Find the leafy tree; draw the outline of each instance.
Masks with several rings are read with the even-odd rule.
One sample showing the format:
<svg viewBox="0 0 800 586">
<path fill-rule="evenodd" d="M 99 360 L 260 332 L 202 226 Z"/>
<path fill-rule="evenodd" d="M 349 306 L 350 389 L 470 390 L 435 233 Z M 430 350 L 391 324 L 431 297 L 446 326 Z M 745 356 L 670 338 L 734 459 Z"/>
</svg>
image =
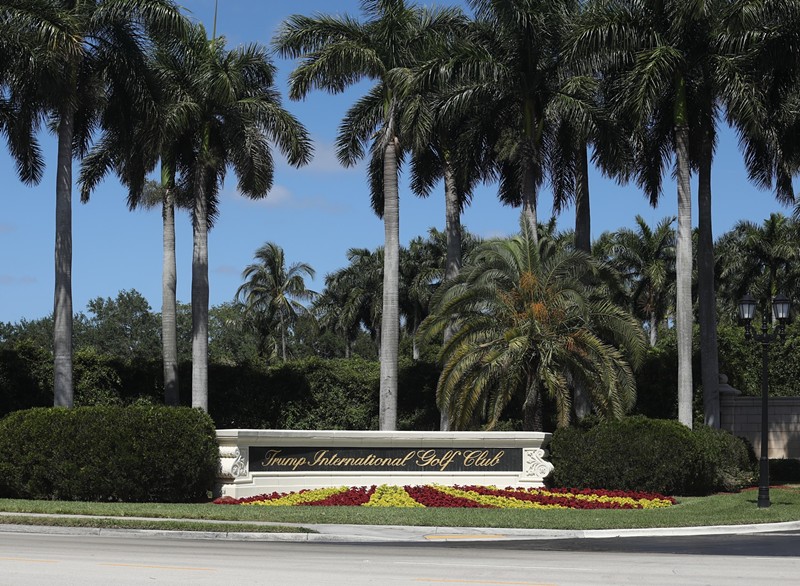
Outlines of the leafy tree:
<svg viewBox="0 0 800 586">
<path fill-rule="evenodd" d="M 602 417 L 621 417 L 635 403 L 635 385 L 629 359 L 636 363 L 645 345 L 642 330 L 631 315 L 605 298 L 594 297 L 586 279 L 599 269 L 596 262 L 583 252 L 558 247 L 545 235 L 535 240 L 526 219 L 521 219 L 521 235 L 507 240 L 490 241 L 480 246 L 460 275 L 437 296 L 434 310 L 421 328 L 426 335 L 436 335 L 454 319 L 457 333 L 441 350 L 443 366 L 437 389 L 437 402 L 448 407 L 457 429 L 467 427 L 476 413 L 487 413 L 489 427 L 494 426 L 513 397 L 523 396 L 523 424 L 526 429 L 542 429 L 542 398 L 545 393 L 555 402 L 559 426 L 567 425 L 570 419 L 572 396 L 570 383 L 577 380 L 589 393 L 595 410 Z"/>
<path fill-rule="evenodd" d="M 259 315 L 267 324 L 277 323 L 280 334 L 281 359 L 285 362 L 287 358 L 287 332 L 301 315 L 307 314 L 308 310 L 300 301 L 312 301 L 316 293 L 306 288 L 304 276 L 314 279 L 315 270 L 306 263 L 294 263 L 286 267 L 284 250 L 275 243 L 267 242 L 255 252 L 256 262 L 247 266 L 241 275 L 245 281 L 237 290 L 237 297 L 243 301 L 246 313 Z"/>
<path fill-rule="evenodd" d="M 387 430 L 396 429 L 399 331 L 399 213 L 398 166 L 406 129 L 402 128 L 403 85 L 396 79 L 407 74 L 420 58 L 427 55 L 429 47 L 440 43 L 460 18 L 460 11 L 451 10 L 426 10 L 407 6 L 405 0 L 366 0 L 361 4 L 367 20 L 361 22 L 349 16 L 337 17 L 319 15 L 312 17 L 292 16 L 283 24 L 274 42 L 281 55 L 302 60 L 290 77 L 290 97 L 301 99 L 314 87 L 337 93 L 365 78 L 376 83 L 348 112 L 342 122 L 337 140 L 338 158 L 344 165 L 351 166 L 364 157 L 368 144 L 371 150 L 370 177 L 373 206 L 384 221 L 385 229 L 381 342 L 380 427 Z"/>
<path fill-rule="evenodd" d="M 179 36 L 184 22 L 175 4 L 168 0 L 95 0 L 87 2 L 23 0 L 4 0 L 0 5 L 0 34 L 16 68 L 6 72 L 3 82 L 9 88 L 11 104 L 27 104 L 18 111 L 25 116 L 14 135 L 32 138 L 44 115 L 48 115 L 58 136 L 56 187 L 56 230 L 54 320 L 54 405 L 71 406 L 73 402 L 72 367 L 72 296 L 71 285 L 72 239 L 71 214 L 72 160 L 85 154 L 93 131 L 103 112 L 116 108 L 133 109 L 137 104 L 138 91 L 146 79 L 144 54 L 148 40 L 164 36 Z M 31 164 L 20 165 L 21 177 L 28 182 L 37 182 L 41 175 L 36 172 L 40 155 L 35 145 Z"/>
<path fill-rule="evenodd" d="M 83 318 L 85 323 L 83 328 L 85 332 L 81 339 L 83 347 L 91 346 L 98 352 L 128 362 L 157 360 L 159 355 L 159 336 L 158 317 L 152 313 L 148 301 L 136 290 L 119 292 L 115 299 L 98 297 L 88 301 L 87 308 L 90 315 Z"/>
</svg>

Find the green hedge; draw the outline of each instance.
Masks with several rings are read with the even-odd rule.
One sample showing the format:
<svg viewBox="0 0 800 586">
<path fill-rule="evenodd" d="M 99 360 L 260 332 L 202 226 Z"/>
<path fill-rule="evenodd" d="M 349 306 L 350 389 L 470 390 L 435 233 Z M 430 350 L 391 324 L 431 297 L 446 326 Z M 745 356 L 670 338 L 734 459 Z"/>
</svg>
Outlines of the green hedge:
<svg viewBox="0 0 800 586">
<path fill-rule="evenodd" d="M 551 458 L 555 468 L 552 483 L 560 487 L 650 491 L 673 495 L 705 495 L 717 490 L 734 490 L 751 481 L 754 463 L 743 441 L 723 432 L 704 428 L 693 431 L 673 420 L 658 420 L 635 416 L 616 421 L 602 422 L 591 428 L 568 428 L 555 431 L 551 445 Z"/>
<path fill-rule="evenodd" d="M 214 426 L 209 416 L 201 411 L 188 408 L 170 408 L 150 405 L 121 407 L 38 408 L 15 412 L 0 420 L 0 496 L 19 498 L 98 501 L 157 502 L 190 502 L 204 500 L 212 488 L 220 461 Z"/>
<path fill-rule="evenodd" d="M 321 429 L 340 429 L 369 430 L 378 428 L 378 412 L 380 373 L 380 363 L 359 358 L 343 359 L 327 359 L 312 358 L 284 363 L 265 369 L 247 365 L 235 366 L 209 365 L 209 411 L 218 428 Z M 438 429 L 438 413 L 435 403 L 435 390 L 438 371 L 435 366 L 422 362 L 401 362 L 399 370 L 398 411 L 398 425 L 399 429 L 431 430 Z M 187 388 L 181 398 L 183 404 L 190 401 L 190 394 Z"/>
<path fill-rule="evenodd" d="M 800 460 L 796 459 L 769 459 L 769 475 L 770 483 L 788 483 L 795 484 L 800 483 Z"/>
</svg>

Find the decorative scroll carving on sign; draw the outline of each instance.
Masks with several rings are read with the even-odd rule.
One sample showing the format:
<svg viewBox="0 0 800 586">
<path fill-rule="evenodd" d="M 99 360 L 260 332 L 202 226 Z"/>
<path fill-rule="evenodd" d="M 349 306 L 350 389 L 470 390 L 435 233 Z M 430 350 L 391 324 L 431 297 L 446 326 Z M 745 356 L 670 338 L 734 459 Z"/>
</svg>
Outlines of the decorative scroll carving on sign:
<svg viewBox="0 0 800 586">
<path fill-rule="evenodd" d="M 523 462 L 522 473 L 520 476 L 520 481 L 533 481 L 540 482 L 552 472 L 554 468 L 553 464 L 544 459 L 546 453 L 544 449 L 538 448 L 523 448 Z"/>
<path fill-rule="evenodd" d="M 245 456 L 237 446 L 220 447 L 220 464 L 219 477 L 234 478 L 244 477 L 248 475 L 248 463 Z"/>
</svg>

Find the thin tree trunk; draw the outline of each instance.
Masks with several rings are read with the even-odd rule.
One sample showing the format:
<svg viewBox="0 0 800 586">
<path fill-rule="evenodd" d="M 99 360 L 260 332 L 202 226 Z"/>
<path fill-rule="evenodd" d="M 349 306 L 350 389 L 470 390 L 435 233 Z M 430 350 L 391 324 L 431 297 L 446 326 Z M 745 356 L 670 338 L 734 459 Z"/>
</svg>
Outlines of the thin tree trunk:
<svg viewBox="0 0 800 586">
<path fill-rule="evenodd" d="M 178 355 L 177 346 L 177 323 L 176 295 L 177 277 L 175 243 L 174 198 L 174 172 L 170 166 L 162 163 L 162 185 L 164 189 L 164 198 L 162 206 L 163 236 L 162 295 L 162 350 L 164 383 L 165 405 L 179 406 Z"/>
<path fill-rule="evenodd" d="M 420 358 L 420 351 L 417 339 L 417 334 L 418 326 L 421 321 L 420 316 L 420 312 L 418 308 L 414 309 L 413 323 L 411 324 L 412 352 L 412 359 L 417 362 Z"/>
<path fill-rule="evenodd" d="M 581 250 L 589 254 L 591 253 L 591 228 L 589 186 L 588 147 L 584 146 L 577 161 L 577 179 L 575 207 L 575 246 L 577 250 Z"/>
<path fill-rule="evenodd" d="M 658 320 L 656 316 L 655 312 L 650 314 L 649 325 L 649 341 L 651 347 L 655 347 L 657 343 L 657 339 L 658 335 L 657 333 L 658 327 Z"/>
<path fill-rule="evenodd" d="M 397 157 L 397 143 L 395 138 L 386 147 L 384 155 L 384 217 L 385 237 L 384 260 L 383 302 L 380 351 L 380 389 L 379 422 L 380 430 L 392 431 L 396 429 L 397 411 L 398 356 L 399 346 L 399 203 Z"/>
<path fill-rule="evenodd" d="M 707 425 L 718 428 L 720 424 L 720 410 L 718 390 L 719 374 L 717 332 L 716 300 L 714 286 L 714 261 L 711 200 L 711 162 L 712 156 L 710 139 L 707 135 L 703 145 L 702 161 L 698 171 L 698 215 L 699 229 L 698 252 L 699 309 L 701 364 L 701 377 L 703 389 L 704 420 Z"/>
<path fill-rule="evenodd" d="M 74 398 L 73 391 L 72 340 L 73 323 L 71 274 L 72 266 L 72 144 L 74 124 L 74 107 L 65 105 L 61 110 L 58 131 L 58 162 L 56 184 L 55 278 L 54 305 L 54 407 L 72 407 Z"/>
<path fill-rule="evenodd" d="M 445 282 L 452 281 L 459 273 L 461 268 L 462 252 L 462 240 L 461 213 L 452 165 L 446 159 L 443 171 L 445 188 L 445 206 L 446 218 L 445 231 L 447 246 L 445 265 Z M 444 406 L 440 412 L 440 431 L 447 431 L 451 429 L 450 414 Z M 452 324 L 446 327 L 443 335 L 445 344 L 455 334 Z"/>
<path fill-rule="evenodd" d="M 691 198 L 688 127 L 684 124 L 677 124 L 675 128 L 678 206 L 678 218 L 676 256 L 677 290 L 676 303 L 676 320 L 678 355 L 678 418 L 680 422 L 690 428 L 692 427 L 692 325 L 693 321 L 691 291 L 692 269 L 691 208 Z"/>
<path fill-rule="evenodd" d="M 285 362 L 287 361 L 286 346 L 286 342 L 285 327 L 284 318 L 285 317 L 281 316 L 280 321 L 281 338 L 282 356 L 282 361 Z"/>
<path fill-rule="evenodd" d="M 194 201 L 193 234 L 192 288 L 192 407 L 208 411 L 208 324 L 209 302 L 208 259 L 208 222 L 205 178 L 203 170 L 196 171 L 199 176 Z"/>
</svg>

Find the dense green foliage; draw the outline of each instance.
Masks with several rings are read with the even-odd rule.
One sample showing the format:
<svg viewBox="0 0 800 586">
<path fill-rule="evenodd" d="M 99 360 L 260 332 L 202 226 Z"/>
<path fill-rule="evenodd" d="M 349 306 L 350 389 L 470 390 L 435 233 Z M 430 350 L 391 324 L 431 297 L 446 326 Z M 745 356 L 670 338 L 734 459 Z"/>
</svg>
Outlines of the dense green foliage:
<svg viewBox="0 0 800 586">
<path fill-rule="evenodd" d="M 153 406 L 130 406 L 126 407 L 41 408 L 18 411 L 0 420 L 0 495 L 17 498 L 145 502 L 191 502 L 205 499 L 212 488 L 219 462 L 219 456 L 214 427 L 210 417 L 199 410 Z"/>
<path fill-rule="evenodd" d="M 740 488 L 752 479 L 753 461 L 744 442 L 726 433 L 702 427 L 694 432 L 676 421 L 657 420 L 636 416 L 617 421 L 603 422 L 587 429 L 576 427 L 556 430 L 551 445 L 551 455 L 555 470 L 552 481 L 555 486 L 585 488 L 601 486 L 608 489 L 653 491 L 673 495 L 704 495 L 716 491 Z"/>
<path fill-rule="evenodd" d="M 769 463 L 770 481 L 771 484 L 782 483 L 796 484 L 800 483 L 800 460 L 794 459 L 771 459 Z"/>
</svg>

